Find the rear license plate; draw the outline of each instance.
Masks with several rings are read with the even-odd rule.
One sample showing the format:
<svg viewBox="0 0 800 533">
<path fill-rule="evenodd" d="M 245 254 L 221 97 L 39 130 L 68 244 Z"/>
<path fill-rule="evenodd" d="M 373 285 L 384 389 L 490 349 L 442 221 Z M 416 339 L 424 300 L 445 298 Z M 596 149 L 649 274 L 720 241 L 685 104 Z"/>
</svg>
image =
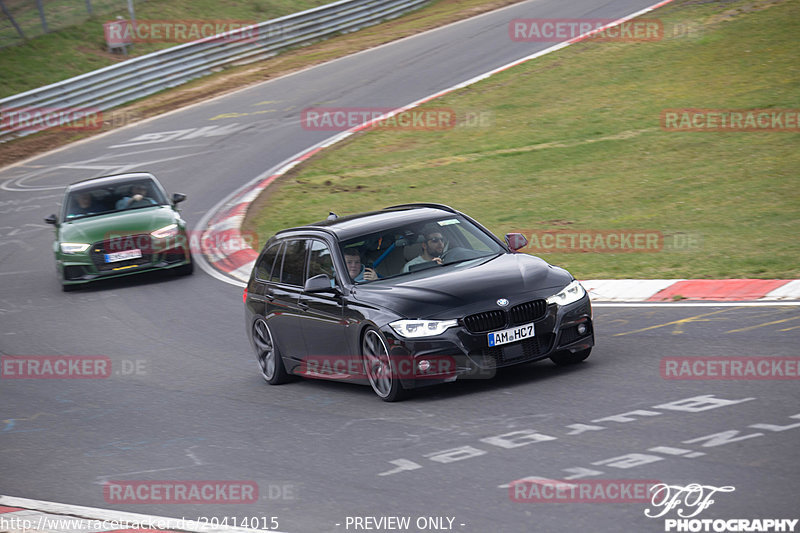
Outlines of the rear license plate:
<svg viewBox="0 0 800 533">
<path fill-rule="evenodd" d="M 495 332 L 488 333 L 488 343 L 490 347 L 511 343 L 535 336 L 535 332 L 534 323 L 524 325 Z"/>
<path fill-rule="evenodd" d="M 110 263 L 140 258 L 142 257 L 142 253 L 140 249 L 136 249 L 132 250 L 128 250 L 117 252 L 105 254 L 105 262 Z"/>
</svg>

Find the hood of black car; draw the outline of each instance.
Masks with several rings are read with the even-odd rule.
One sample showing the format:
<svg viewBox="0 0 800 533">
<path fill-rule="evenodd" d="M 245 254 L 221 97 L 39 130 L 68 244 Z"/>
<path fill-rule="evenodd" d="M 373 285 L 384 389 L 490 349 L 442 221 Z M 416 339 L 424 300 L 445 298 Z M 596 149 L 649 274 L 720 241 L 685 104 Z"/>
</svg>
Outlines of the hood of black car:
<svg viewBox="0 0 800 533">
<path fill-rule="evenodd" d="M 437 267 L 405 276 L 359 285 L 353 295 L 358 301 L 390 310 L 406 318 L 455 318 L 478 311 L 498 308 L 497 299 L 507 299 L 510 306 L 535 299 L 545 298 L 556 293 L 572 280 L 572 276 L 565 270 L 551 265 L 536 257 L 525 254 L 506 253 L 493 258 L 474 260 L 462 263 Z"/>
</svg>

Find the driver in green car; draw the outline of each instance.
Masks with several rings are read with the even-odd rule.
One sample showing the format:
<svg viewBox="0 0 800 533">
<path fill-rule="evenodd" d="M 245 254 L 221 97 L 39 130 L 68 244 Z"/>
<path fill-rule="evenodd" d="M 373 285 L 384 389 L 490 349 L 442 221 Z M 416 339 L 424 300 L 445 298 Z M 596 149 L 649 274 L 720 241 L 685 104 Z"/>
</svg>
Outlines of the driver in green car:
<svg viewBox="0 0 800 533">
<path fill-rule="evenodd" d="M 131 186 L 130 195 L 122 198 L 116 204 L 116 210 L 122 210 L 137 207 L 156 205 L 156 201 L 147 196 L 147 187 L 141 184 L 135 184 Z"/>
<path fill-rule="evenodd" d="M 87 192 L 81 192 L 74 197 L 71 211 L 68 216 L 68 218 L 98 213 L 102 210 L 95 202 L 91 193 Z"/>
</svg>

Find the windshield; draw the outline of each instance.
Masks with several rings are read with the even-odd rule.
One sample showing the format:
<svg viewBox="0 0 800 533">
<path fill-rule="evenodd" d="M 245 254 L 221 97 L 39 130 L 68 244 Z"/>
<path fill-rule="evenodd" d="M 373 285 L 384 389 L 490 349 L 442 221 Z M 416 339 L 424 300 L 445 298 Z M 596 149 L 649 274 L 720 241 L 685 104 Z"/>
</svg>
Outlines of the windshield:
<svg viewBox="0 0 800 533">
<path fill-rule="evenodd" d="M 409 225 L 405 225 L 360 236 L 342 242 L 342 251 L 350 278 L 357 283 L 409 275 L 417 272 L 441 267 L 474 259 L 489 257 L 506 251 L 501 245 L 475 225 L 458 215 L 448 215 Z"/>
<path fill-rule="evenodd" d="M 168 205 L 161 189 L 150 180 L 141 180 L 112 186 L 93 189 L 83 189 L 71 192 L 66 199 L 66 204 L 64 220 L 68 221 L 93 216 L 160 205 Z"/>
</svg>

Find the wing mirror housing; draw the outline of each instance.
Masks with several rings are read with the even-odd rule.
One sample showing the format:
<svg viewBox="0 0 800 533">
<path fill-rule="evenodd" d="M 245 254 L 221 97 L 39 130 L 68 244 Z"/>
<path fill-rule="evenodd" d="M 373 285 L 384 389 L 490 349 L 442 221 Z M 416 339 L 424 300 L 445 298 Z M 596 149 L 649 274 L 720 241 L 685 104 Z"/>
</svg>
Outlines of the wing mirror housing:
<svg viewBox="0 0 800 533">
<path fill-rule="evenodd" d="M 330 292 L 335 293 L 339 291 L 332 285 L 332 279 L 326 274 L 319 274 L 306 280 L 304 287 L 304 292 L 309 293 L 317 293 Z"/>
<path fill-rule="evenodd" d="M 57 221 L 57 217 L 55 214 L 51 214 L 51 215 L 44 219 L 44 220 L 47 224 L 56 225 L 56 227 L 58 223 Z"/>
<path fill-rule="evenodd" d="M 173 204 L 177 204 L 184 201 L 186 199 L 186 195 L 181 193 L 173 193 L 172 198 L 172 200 Z"/>
<path fill-rule="evenodd" d="M 516 252 L 528 245 L 528 240 L 523 234 L 519 233 L 510 233 L 505 235 L 505 241 L 509 247 L 512 251 Z"/>
</svg>

